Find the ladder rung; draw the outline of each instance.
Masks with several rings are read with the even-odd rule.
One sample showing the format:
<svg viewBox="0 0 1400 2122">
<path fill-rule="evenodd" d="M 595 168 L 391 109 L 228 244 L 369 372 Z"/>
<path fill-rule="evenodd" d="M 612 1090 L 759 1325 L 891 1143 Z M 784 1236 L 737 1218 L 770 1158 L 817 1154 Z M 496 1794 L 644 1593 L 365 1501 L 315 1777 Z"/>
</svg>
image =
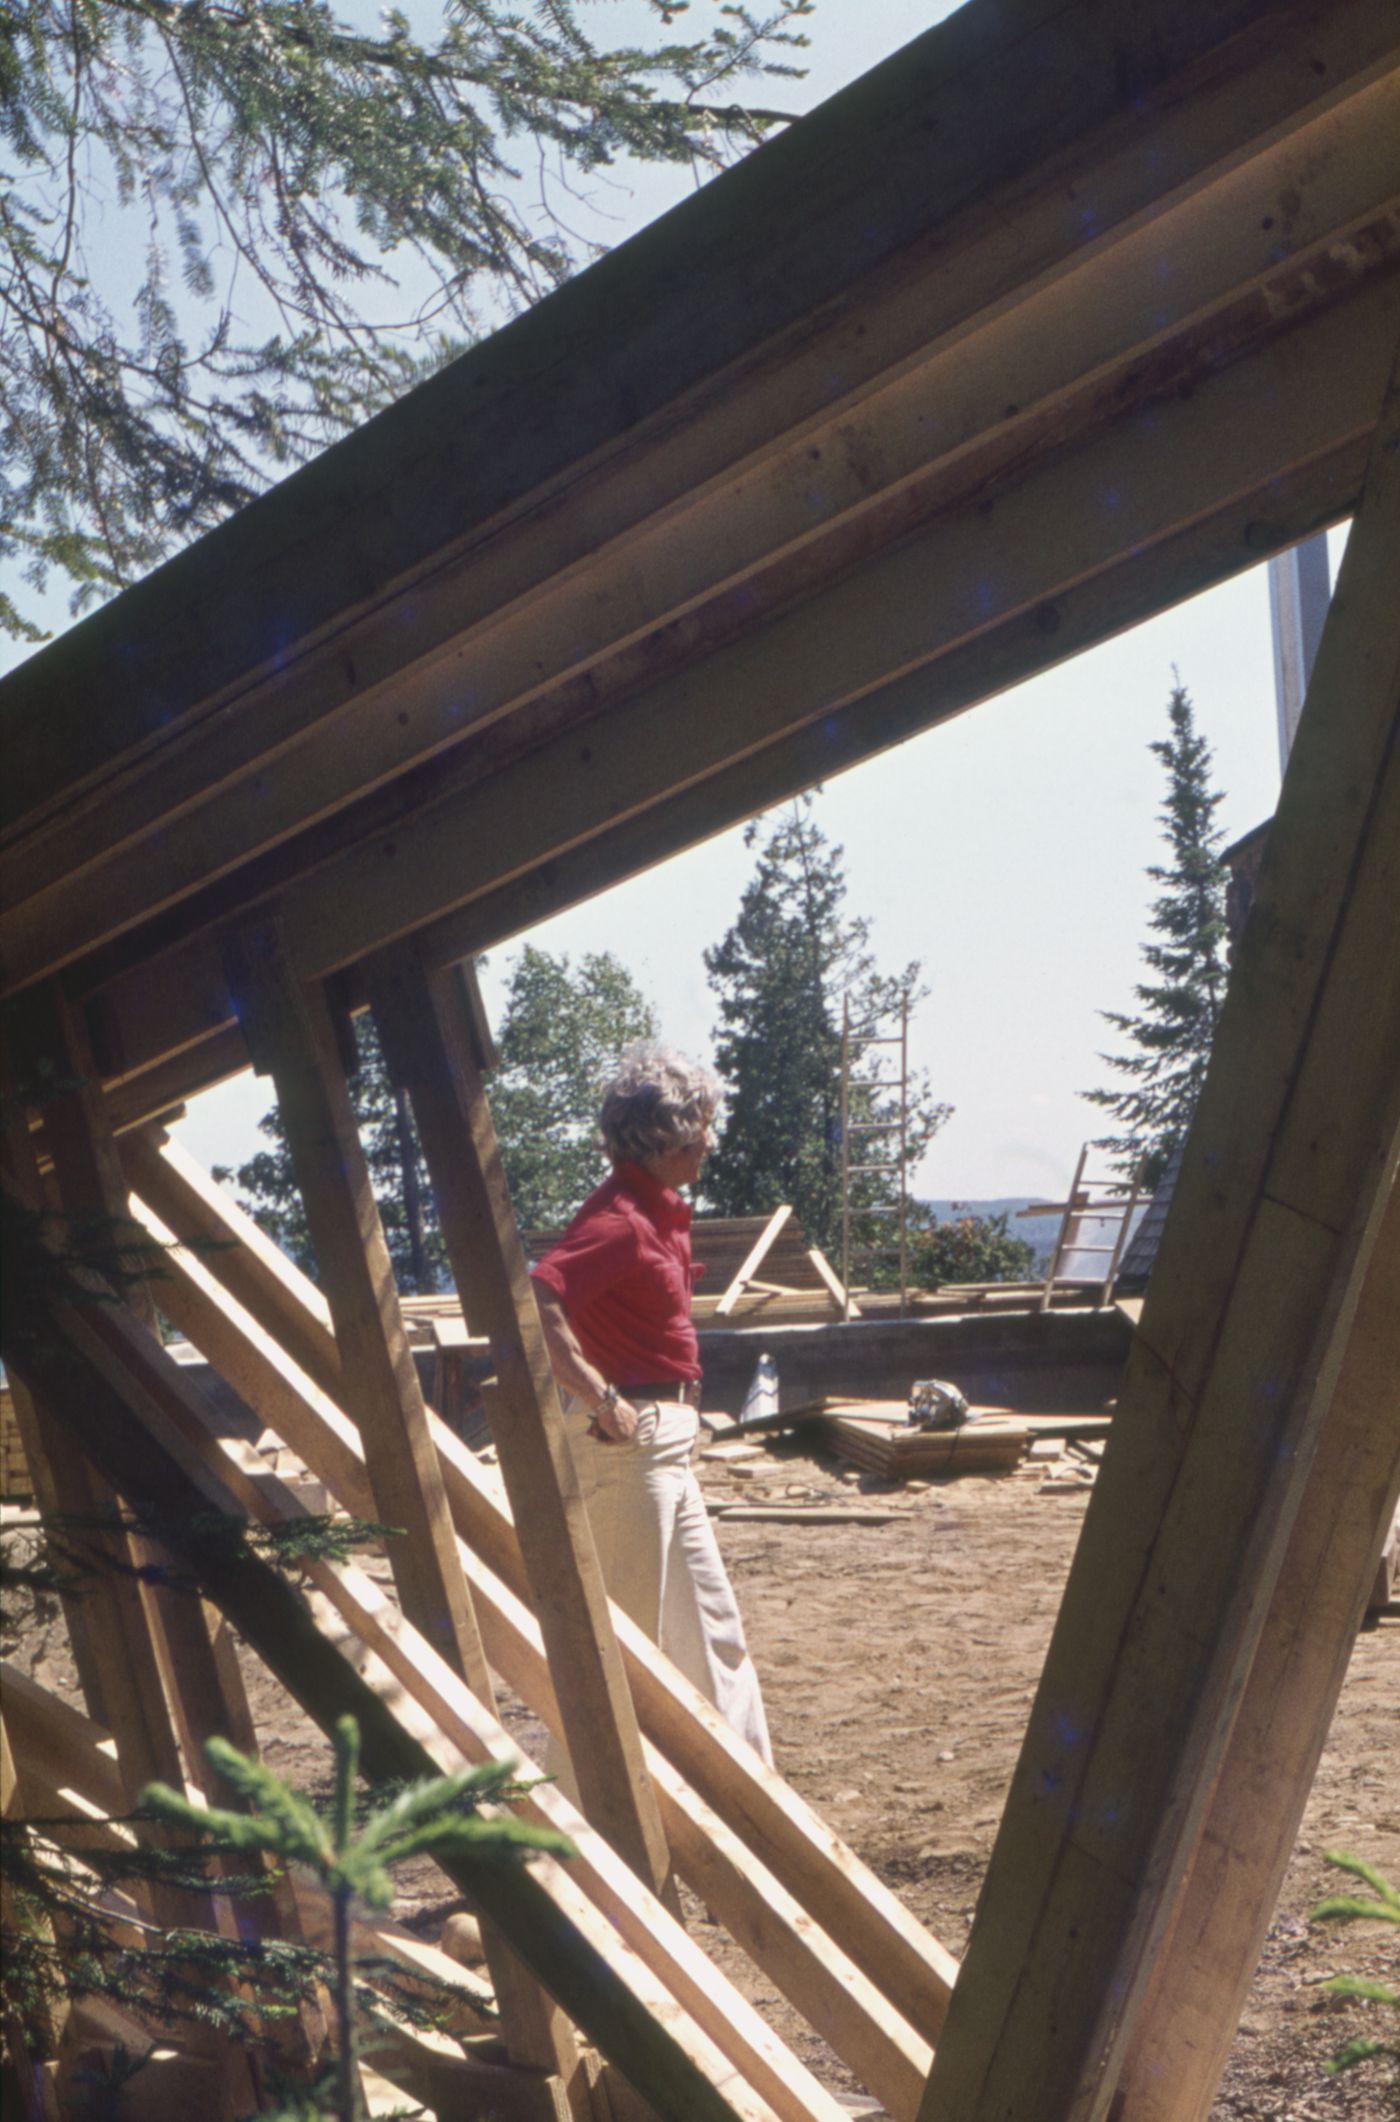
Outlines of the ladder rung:
<svg viewBox="0 0 1400 2122">
<path fill-rule="evenodd" d="M 900 1161 L 859 1164 L 852 1164 L 846 1167 L 849 1175 L 871 1174 L 897 1171 L 902 1168 Z"/>
<path fill-rule="evenodd" d="M 848 1123 L 846 1130 L 847 1134 L 865 1132 L 886 1131 L 900 1127 L 902 1123 L 901 1119 L 897 1118 L 881 1122 L 857 1123 Z"/>
</svg>

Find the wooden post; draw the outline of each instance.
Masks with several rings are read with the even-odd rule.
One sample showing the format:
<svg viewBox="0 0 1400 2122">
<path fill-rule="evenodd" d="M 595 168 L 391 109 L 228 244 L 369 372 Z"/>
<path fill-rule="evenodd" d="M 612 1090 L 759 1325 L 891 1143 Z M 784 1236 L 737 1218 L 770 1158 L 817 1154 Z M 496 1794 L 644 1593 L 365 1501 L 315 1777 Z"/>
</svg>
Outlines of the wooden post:
<svg viewBox="0 0 1400 2122">
<path fill-rule="evenodd" d="M 1154 1966 L 1148 1997 L 1119 2082 L 1118 2111 L 1125 2122 L 1205 2122 L 1277 1901 L 1380 1554 L 1400 1493 L 1400 1423 L 1394 1412 L 1400 1359 L 1400 1186 L 1393 1183 L 1306 1486 L 1170 1940 Z"/>
<path fill-rule="evenodd" d="M 386 1543 L 403 1610 L 446 1659 L 489 1699 L 490 1678 L 462 1576 L 418 1381 L 399 1308 L 393 1271 L 351 1105 L 331 1012 L 321 987 L 303 987 L 291 968 L 274 921 L 243 931 L 228 951 L 229 980 L 254 1066 L 273 1081 L 341 1359 L 344 1403 L 360 1431 L 377 1515 L 403 1535 Z"/>
<path fill-rule="evenodd" d="M 300 985 L 290 969 L 275 923 L 242 935 L 230 953 L 230 976 L 254 1064 L 273 1078 L 336 1337 L 344 1399 L 360 1433 L 376 1514 L 404 1534 L 386 1543 L 404 1612 L 484 1703 L 494 1703 L 494 1686 L 462 1569 L 416 1372 L 400 1313 L 393 1272 L 346 1085 L 334 1021 L 323 990 Z M 583 2121 L 591 2111 L 587 2076 L 568 2022 L 530 1979 L 488 1919 L 482 1934 L 512 2059 L 558 2078 L 564 2113 Z M 268 1288 L 281 1295 L 286 1285 L 263 1273 Z"/>
<path fill-rule="evenodd" d="M 1022 1753 L 922 2110 L 925 2122 L 975 2122 L 1033 2113 L 1045 2122 L 1099 2122 L 1112 2098 L 1228 1744 L 1332 1390 L 1341 1336 L 1369 1262 L 1400 1138 L 1400 702 L 1400 615 L 1393 570 L 1400 539 L 1400 387 L 1393 376 L 1363 494 L 1158 1257 Z M 1281 1789 L 1267 1800 L 1276 1820 L 1289 1810 Z"/>
<path fill-rule="evenodd" d="M 227 1797 L 202 1753 L 205 1739 L 247 1729 L 247 1703 L 237 1671 L 219 1671 L 199 1600 L 141 1580 L 159 1549 L 120 1525 L 122 1506 L 116 1491 L 79 1454 L 50 1450 L 46 1413 L 19 1379 L 16 1400 L 42 1506 L 93 1527 L 82 1544 L 111 1563 L 100 1585 L 79 1602 L 74 1654 L 91 1712 L 112 1730 L 130 1807 L 146 1782 L 157 1779 Z M 103 1246 L 119 1252 L 138 1277 L 152 1255 L 129 1216 L 126 1189 L 103 1111 L 99 1081 L 80 1015 L 71 1009 L 57 982 L 31 1000 L 22 1029 L 25 1073 L 50 1085 L 43 1108 L 57 1197 L 72 1232 L 87 1224 L 101 1229 Z M 226 1898 L 156 1885 L 146 1888 L 150 1908 L 169 1922 L 229 1928 L 236 1920 Z M 33 1209 L 43 1200 L 28 1117 L 17 1108 L 5 1130 L 5 1182 L 15 1199 Z M 155 1316 L 149 1281 L 131 1282 L 132 1307 L 150 1324 Z"/>
<path fill-rule="evenodd" d="M 426 973 L 409 948 L 380 957 L 368 968 L 374 1017 L 390 1070 L 410 1092 L 458 1293 L 476 1328 L 490 1338 L 499 1387 L 488 1412 L 535 1599 L 584 1813 L 655 1892 L 671 1891 L 665 1841 L 610 1616 L 608 1600 L 562 1422 L 525 1260 L 507 1191 L 473 1040 L 474 976 L 459 969 Z"/>
</svg>

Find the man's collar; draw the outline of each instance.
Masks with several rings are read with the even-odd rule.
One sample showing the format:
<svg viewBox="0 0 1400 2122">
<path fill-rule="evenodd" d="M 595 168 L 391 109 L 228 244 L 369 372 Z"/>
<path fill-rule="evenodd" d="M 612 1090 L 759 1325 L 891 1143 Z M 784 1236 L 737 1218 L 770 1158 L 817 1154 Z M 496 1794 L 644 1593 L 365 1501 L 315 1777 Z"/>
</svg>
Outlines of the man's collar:
<svg viewBox="0 0 1400 2122">
<path fill-rule="evenodd" d="M 634 1198 L 653 1222 L 661 1228 L 688 1228 L 692 1219 L 692 1210 L 677 1192 L 663 1185 L 641 1165 L 631 1160 L 625 1160 L 614 1166 L 614 1177 L 618 1184 Z"/>
</svg>

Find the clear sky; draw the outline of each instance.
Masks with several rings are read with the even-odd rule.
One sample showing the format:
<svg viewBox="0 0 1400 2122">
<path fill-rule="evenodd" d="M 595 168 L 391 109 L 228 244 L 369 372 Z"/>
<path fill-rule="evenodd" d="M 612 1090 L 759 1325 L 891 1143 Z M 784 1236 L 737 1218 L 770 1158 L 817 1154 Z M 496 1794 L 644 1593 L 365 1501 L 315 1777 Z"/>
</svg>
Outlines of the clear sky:
<svg viewBox="0 0 1400 2122">
<path fill-rule="evenodd" d="M 1106 1080 L 1098 1050 L 1113 1037 L 1096 1013 L 1129 1007 L 1153 887 L 1143 872 L 1159 857 L 1163 771 L 1148 746 L 1164 734 L 1174 665 L 1192 694 L 1225 797 L 1219 816 L 1228 838 L 1239 837 L 1273 811 L 1279 775 L 1266 571 L 1260 568 L 843 775 L 822 792 L 817 818 L 845 851 L 849 911 L 871 918 L 874 953 L 889 971 L 917 957 L 931 992 L 912 1023 L 912 1057 L 955 1111 L 917 1174 L 917 1190 L 932 1197 L 1054 1196 L 1068 1186 L 1080 1145 L 1103 1121 L 1077 1094 Z M 534 930 L 529 940 L 551 951 L 612 950 L 628 964 L 676 1044 L 706 1055 L 716 1014 L 701 957 L 732 921 L 754 858 L 735 830 Z M 811 18 L 807 82 L 770 85 L 759 96 L 785 108 L 806 109 L 951 10 L 899 0 L 822 0 Z M 257 1146 L 256 1121 L 270 1101 L 266 1085 L 247 1077 L 193 1102 L 180 1134 L 206 1162 L 237 1163 Z M 593 201 L 617 239 L 684 193 L 683 175 L 601 179 Z M 489 1004 L 497 999 L 513 953 L 510 944 L 495 953 L 484 979 Z"/>
</svg>

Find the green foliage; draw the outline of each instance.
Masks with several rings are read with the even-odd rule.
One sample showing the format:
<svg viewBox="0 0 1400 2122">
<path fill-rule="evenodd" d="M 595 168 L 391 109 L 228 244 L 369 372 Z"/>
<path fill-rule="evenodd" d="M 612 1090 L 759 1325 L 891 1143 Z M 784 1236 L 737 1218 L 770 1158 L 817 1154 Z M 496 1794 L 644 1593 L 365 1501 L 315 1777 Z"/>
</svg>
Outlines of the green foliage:
<svg viewBox="0 0 1400 2122">
<path fill-rule="evenodd" d="M 586 954 L 577 964 L 526 945 L 513 966 L 497 1045 L 501 1065 L 488 1084 L 492 1110 L 517 1220 L 524 1227 L 551 1226 L 567 1219 L 606 1171 L 596 1134 L 599 1085 L 625 1044 L 655 1034 L 655 1016 L 624 966 L 612 953 Z M 366 1014 L 355 1024 L 361 1066 L 351 1085 L 352 1101 L 397 1281 L 407 1291 L 432 1292 L 451 1280 L 420 1145 L 407 1102 L 390 1082 L 372 1020 Z M 314 1254 L 279 1110 L 275 1107 L 258 1123 L 272 1145 L 238 1168 L 234 1176 L 245 1208 L 306 1273 L 315 1276 Z"/>
<path fill-rule="evenodd" d="M 331 1897 L 335 1918 L 335 1993 L 338 2029 L 335 2093 L 339 2122 L 358 2122 L 361 2114 L 350 1943 L 350 1915 L 355 1900 L 383 1910 L 393 1903 L 392 1866 L 414 1855 L 467 1853 L 517 1857 L 532 1849 L 572 1854 L 567 1838 L 508 1816 L 481 1819 L 477 1807 L 502 1798 L 515 1786 L 514 1765 L 497 1763 L 408 1785 L 370 1815 L 356 1833 L 355 1792 L 360 1740 L 357 1720 L 346 1715 L 335 1726 L 336 1783 L 332 1808 L 324 1814 L 256 1759 L 215 1738 L 206 1749 L 210 1762 L 249 1804 L 246 1813 L 199 1807 L 165 1784 L 148 1785 L 141 1802 L 157 1817 L 189 1830 L 220 1849 L 263 1853 L 308 1867 Z"/>
<path fill-rule="evenodd" d="M 1151 744 L 1167 773 L 1166 805 L 1158 817 L 1173 858 L 1168 866 L 1150 866 L 1146 874 L 1162 887 L 1148 919 L 1158 941 L 1145 942 L 1141 953 L 1152 978 L 1134 988 L 1142 1013 L 1101 1012 L 1107 1022 L 1132 1043 L 1132 1052 L 1100 1056 L 1127 1083 L 1082 1094 L 1120 1122 L 1121 1132 L 1097 1140 L 1127 1174 L 1145 1157 L 1145 1184 L 1155 1186 L 1188 1128 L 1202 1084 L 1226 988 L 1225 925 L 1226 868 L 1218 852 L 1223 835 L 1213 822 L 1223 795 L 1210 789 L 1210 746 L 1196 733 L 1192 702 L 1178 682 L 1169 700 L 1170 738 Z"/>
<path fill-rule="evenodd" d="M 839 1236 L 841 1183 L 840 1089 L 842 997 L 849 994 L 854 1021 L 862 1025 L 895 1016 L 902 998 L 920 999 L 917 962 L 895 975 L 881 974 L 868 947 L 869 923 L 846 915 L 842 849 L 831 845 L 816 822 L 808 795 L 792 805 L 763 836 L 756 872 L 742 895 L 737 918 L 719 945 L 705 953 L 705 964 L 720 1007 L 715 1061 L 727 1084 L 727 1113 L 719 1145 L 706 1164 L 703 1185 L 708 1202 L 722 1215 L 758 1215 L 790 1201 L 813 1242 L 830 1250 Z M 905 1169 L 915 1165 L 950 1109 L 931 1101 L 924 1078 L 911 1083 Z M 853 1094 L 850 1119 L 872 1130 L 895 1112 L 891 1098 L 865 1086 Z M 858 1204 L 869 1209 L 898 1197 L 892 1174 L 859 1181 Z M 887 1144 L 880 1154 L 893 1156 L 896 1136 L 871 1133 L 860 1140 Z M 756 819 L 747 830 L 746 845 L 759 842 L 765 821 Z"/>
<path fill-rule="evenodd" d="M 1400 1892 L 1373 1866 L 1353 1854 L 1338 1849 L 1325 1852 L 1326 1863 L 1358 1879 L 1372 1889 L 1369 1895 L 1343 1893 L 1326 1898 L 1312 1910 L 1312 1921 L 1350 1922 L 1364 1919 L 1400 1926 Z M 1400 2040 L 1366 2035 L 1348 2040 L 1326 2065 L 1328 2073 L 1336 2076 L 1360 2063 L 1387 2056 L 1400 2063 Z M 1388 1983 L 1345 1974 L 1333 1978 L 1325 1987 L 1330 1993 L 1381 2005 L 1400 2014 L 1400 1988 Z"/>
<path fill-rule="evenodd" d="M 567 1221 L 608 1171 L 596 1127 L 602 1087 L 623 1049 L 634 1040 L 656 1037 L 656 1016 L 624 965 L 611 952 L 585 954 L 574 969 L 567 956 L 554 957 L 527 944 L 514 964 L 497 1041 L 500 1065 L 489 1084 L 491 1106 L 516 1218 L 523 1228 L 552 1228 Z"/>
<path fill-rule="evenodd" d="M 731 4 L 692 42 L 596 43 L 571 0 L 520 13 L 494 0 L 444 0 L 433 21 L 351 0 L 342 14 L 325 0 L 10 0 L 0 32 L 0 121 L 13 179 L 1 192 L 4 495 L 0 558 L 23 561 L 32 584 L 54 569 L 72 581 L 78 606 L 129 581 L 399 393 L 492 319 L 530 302 L 566 277 L 579 246 L 570 233 L 578 178 L 626 158 L 713 168 L 740 152 L 783 115 L 726 100 L 747 77 L 791 74 L 805 0 L 760 19 Z M 0 599 L 0 624 L 34 639 L 35 630 L 10 598 Z M 668 31 L 677 8 L 650 0 L 657 30 Z"/>
<path fill-rule="evenodd" d="M 930 1290 L 949 1283 L 1016 1281 L 1034 1278 L 1036 1259 L 1035 1250 L 1029 1242 L 1010 1236 L 1007 1213 L 986 1217 L 967 1214 L 942 1223 L 920 1204 L 913 1204 L 909 1242 L 910 1283 Z M 927 1217 L 921 1224 L 915 1218 Z"/>
<path fill-rule="evenodd" d="M 247 2039 L 257 2018 L 287 2019 L 329 1973 L 325 1956 L 301 1946 L 273 1940 L 246 1942 L 199 1930 L 154 1928 L 128 1918 L 125 1939 L 113 1938 L 113 1918 L 98 1899 L 103 1890 L 141 1880 L 246 1896 L 267 1891 L 267 1881 L 250 1876 L 216 1879 L 188 1851 L 134 1847 L 122 1853 L 87 1847 L 76 1861 L 63 1846 L 61 1821 L 6 1821 L 0 1829 L 0 1863 L 5 1881 L 4 2000 L 11 2023 L 39 2021 L 55 1999 L 100 1996 L 171 2028 L 195 2019 L 230 2038 Z M 148 1817 L 143 1812 L 103 1825 L 132 1826 Z"/>
<path fill-rule="evenodd" d="M 336 1998 L 340 2040 L 334 2062 L 315 2084 L 283 2087 L 282 2117 L 360 2122 L 355 2016 L 389 2009 L 419 2025 L 436 2025 L 455 2002 L 455 1992 L 416 1976 L 408 1983 L 387 1963 L 350 1957 L 350 1915 L 356 1900 L 383 1910 L 393 1902 L 392 1867 L 414 1855 L 464 1852 L 519 1863 L 535 1849 L 571 1855 L 567 1839 L 509 1816 L 479 1817 L 480 1807 L 510 1800 L 519 1790 L 511 1763 L 420 1780 L 361 1800 L 356 1788 L 360 1736 L 354 1718 L 343 1718 L 335 1731 L 335 1786 L 330 1807 L 323 1811 L 256 1760 L 216 1738 L 207 1748 L 210 1763 L 247 1804 L 247 1811 L 200 1807 L 163 1784 L 147 1787 L 137 1813 L 108 1827 L 156 1821 L 198 1846 L 104 1848 L 87 1836 L 80 1857 L 64 1849 L 62 1822 L 6 1821 L 3 1826 L 5 1909 L 4 2017 L 7 2035 L 44 2024 L 54 1999 L 100 1995 L 172 2029 L 193 2019 L 233 2040 L 254 2040 L 328 1985 Z M 104 1887 L 142 1878 L 240 1896 L 271 1891 L 271 1875 L 260 1871 L 237 1877 L 210 1870 L 209 1852 L 306 1865 L 331 1897 L 335 1916 L 336 1954 L 273 1940 L 233 1940 L 203 1930 L 163 1929 L 127 1917 L 119 1939 L 99 1897 Z M 130 2058 L 118 2081 L 140 2066 Z"/>
<path fill-rule="evenodd" d="M 18 1637 L 32 1614 L 56 1596 L 83 1598 L 112 1573 L 194 1594 L 200 1586 L 168 1559 L 172 1526 L 168 1514 L 146 1504 L 97 1514 L 47 1513 L 34 1522 L 7 1529 L 0 1551 L 0 1608 L 6 1637 Z M 343 1563 L 368 1543 L 400 1536 L 400 1529 L 339 1515 L 311 1514 L 287 1518 L 274 1525 L 259 1525 L 239 1516 L 210 1509 L 179 1523 L 183 1542 L 194 1532 L 201 1555 L 224 1562 L 255 1556 L 295 1577 L 314 1562 Z M 140 1564 L 129 1562 L 128 1533 L 150 1543 L 161 1558 Z"/>
</svg>

